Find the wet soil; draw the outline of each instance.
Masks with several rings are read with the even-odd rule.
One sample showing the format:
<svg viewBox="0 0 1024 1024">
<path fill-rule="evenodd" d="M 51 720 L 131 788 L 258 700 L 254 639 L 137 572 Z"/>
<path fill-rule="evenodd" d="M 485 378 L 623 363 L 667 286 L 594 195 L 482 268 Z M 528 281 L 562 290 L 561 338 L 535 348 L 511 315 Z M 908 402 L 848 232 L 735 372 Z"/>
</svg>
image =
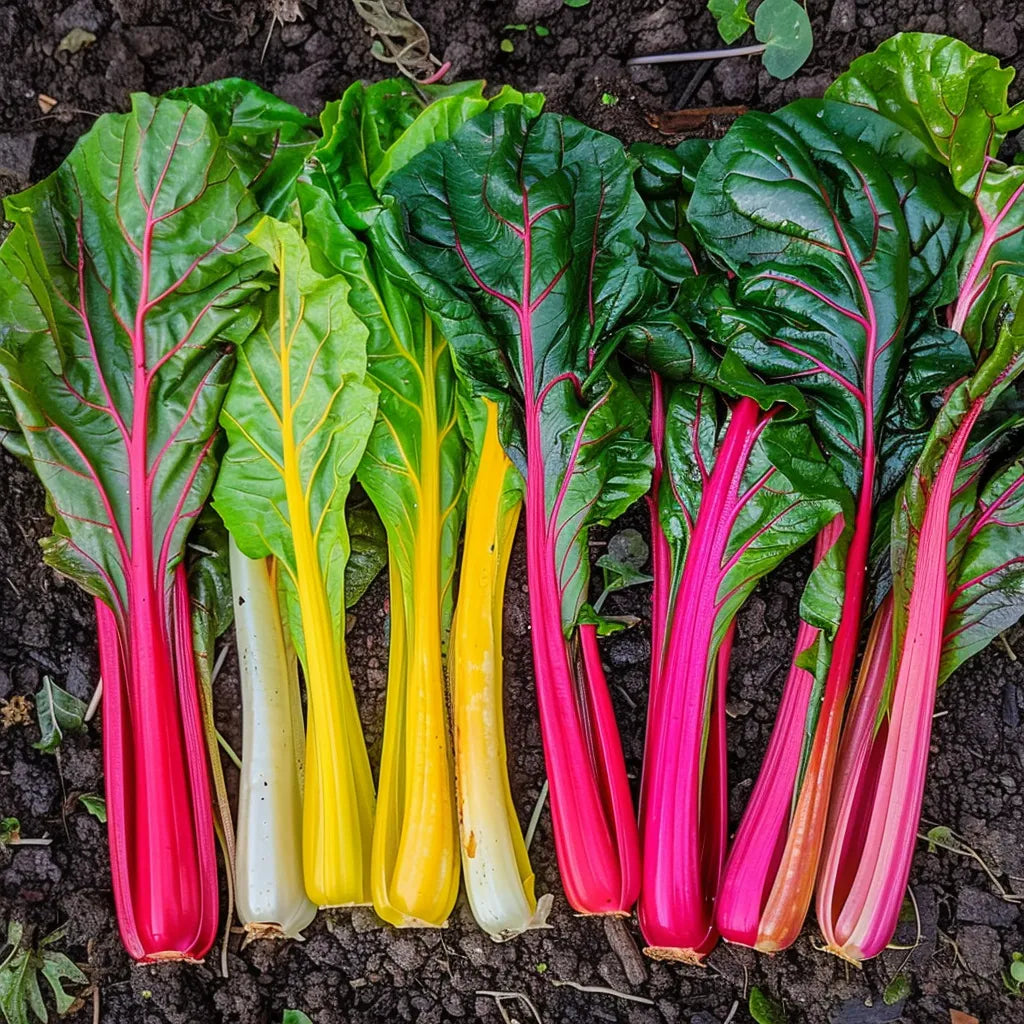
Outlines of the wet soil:
<svg viewBox="0 0 1024 1024">
<path fill-rule="evenodd" d="M 463 898 L 447 930 L 400 932 L 381 925 L 368 911 L 321 913 L 302 943 L 231 942 L 228 979 L 219 978 L 216 964 L 143 967 L 131 965 L 116 938 L 103 827 L 74 799 L 81 792 L 102 792 L 99 719 L 64 743 L 60 762 L 31 748 L 39 733 L 34 721 L 0 730 L 0 816 L 18 816 L 25 836 L 52 836 L 52 845 L 15 847 L 0 859 L 0 924 L 14 916 L 41 936 L 66 921 L 65 948 L 99 988 L 102 1024 L 277 1024 L 285 1008 L 303 1009 L 317 1024 L 531 1020 L 529 1007 L 485 992 L 522 993 L 546 1024 L 591 1021 L 667 1024 L 748 1021 L 747 995 L 754 984 L 784 1003 L 788 1022 L 860 1024 L 947 1022 L 954 1008 L 990 1024 L 1024 1021 L 1024 1002 L 1006 991 L 1000 973 L 1024 939 L 1020 907 L 1004 901 L 975 859 L 919 845 L 911 879 L 922 934 L 916 948 L 891 950 L 860 972 L 818 952 L 812 924 L 792 950 L 772 958 L 721 945 L 703 969 L 638 961 L 628 938 L 639 939 L 633 923 L 611 934 L 603 922 L 572 915 L 560 891 L 546 814 L 532 849 L 539 890 L 556 894 L 552 928 L 496 946 L 474 927 Z M 716 46 L 715 30 L 701 0 L 599 0 L 575 10 L 556 0 L 411 2 L 441 57 L 452 60 L 457 74 L 546 90 L 551 108 L 572 113 L 625 139 L 658 138 L 646 115 L 685 106 L 745 105 L 770 108 L 799 95 L 817 95 L 849 60 L 899 29 L 950 31 L 1020 67 L 1024 60 L 1024 9 L 1014 0 L 813 0 L 816 48 L 806 67 L 788 83 L 771 80 L 753 60 L 628 72 L 623 61 L 640 53 Z M 343 0 L 304 0 L 302 20 L 271 26 L 270 0 L 0 0 L 0 192 L 11 191 L 51 171 L 98 112 L 126 108 L 129 91 L 154 91 L 229 75 L 246 75 L 311 112 L 357 77 L 381 76 L 362 25 Z M 1017 640 L 1024 656 L 1024 630 L 972 660 L 940 693 L 924 815 L 958 831 L 1005 887 L 1024 889 L 1024 666 L 1009 653 Z M 49 529 L 40 486 L 5 453 L 0 456 L 0 698 L 34 694 L 44 673 L 87 701 L 98 678 L 91 601 L 40 563 L 38 541 Z M 786 569 L 763 585 L 741 614 L 730 690 L 730 745 L 734 820 L 751 789 L 794 638 L 800 565 Z M 520 548 L 510 576 L 505 628 L 509 745 L 514 793 L 524 818 L 536 802 L 544 772 L 532 691 L 524 565 Z M 386 666 L 385 584 L 379 579 L 357 608 L 349 648 L 372 752 L 379 751 Z M 639 777 L 648 647 L 644 624 L 603 644 L 630 772 Z M 218 683 L 218 710 L 226 733 L 238 741 L 236 681 L 231 657 Z M 74 27 L 94 33 L 96 41 L 73 55 L 58 47 Z M 620 610 L 643 611 L 649 596 L 639 589 L 613 598 Z M 907 977 L 910 994 L 888 1006 L 882 995 L 898 973 Z M 633 998 L 577 990 L 564 982 L 615 989 Z M 503 28 L 508 23 L 546 26 L 549 36 Z M 917 928 L 910 920 L 897 938 L 912 946 Z M 73 1019 L 90 1020 L 91 996 Z M 40 93 L 59 102 L 42 111 Z"/>
</svg>

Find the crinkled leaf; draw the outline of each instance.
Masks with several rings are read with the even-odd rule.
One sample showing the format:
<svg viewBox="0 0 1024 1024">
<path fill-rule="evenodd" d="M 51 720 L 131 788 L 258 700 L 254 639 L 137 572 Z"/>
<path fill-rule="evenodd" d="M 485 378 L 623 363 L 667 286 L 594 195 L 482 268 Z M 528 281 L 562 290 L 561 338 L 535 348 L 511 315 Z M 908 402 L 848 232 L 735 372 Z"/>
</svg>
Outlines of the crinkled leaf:
<svg viewBox="0 0 1024 1024">
<path fill-rule="evenodd" d="M 753 23 L 747 11 L 748 0 L 708 0 L 708 11 L 715 17 L 719 33 L 723 40 L 728 44 L 733 43 L 749 29 Z"/>
<path fill-rule="evenodd" d="M 803 66 L 813 49 L 813 34 L 807 10 L 796 0 L 762 0 L 755 13 L 754 30 L 756 38 L 766 46 L 761 58 L 767 71 L 776 78 L 787 79 Z"/>
<path fill-rule="evenodd" d="M 295 195 L 295 184 L 315 143 L 316 120 L 301 113 L 298 109 L 245 79 L 229 78 L 202 85 L 173 90 L 166 96 L 196 104 L 206 112 L 264 212 L 277 217 L 283 217 Z"/>
<path fill-rule="evenodd" d="M 877 446 L 901 366 L 903 333 L 912 315 L 911 297 L 948 284 L 949 266 L 962 239 L 963 213 L 954 196 L 924 170 L 908 163 L 917 145 L 878 116 L 864 111 L 851 128 L 848 107 L 817 101 L 798 101 L 774 115 L 750 114 L 737 121 L 700 169 L 689 215 L 705 246 L 725 260 L 737 275 L 733 309 L 723 308 L 718 332 L 728 340 L 729 351 L 758 376 L 779 386 L 778 400 L 794 402 L 793 385 L 810 401 L 816 424 L 830 455 L 838 460 L 850 491 L 860 492 L 866 431 L 872 431 Z"/>
<path fill-rule="evenodd" d="M 645 212 L 631 185 L 629 166 L 619 143 L 569 119 L 546 114 L 533 119 L 523 108 L 509 107 L 474 118 L 448 142 L 431 147 L 390 180 L 388 189 L 400 202 L 390 216 L 378 219 L 372 231 L 376 246 L 394 272 L 406 274 L 446 330 L 460 369 L 478 391 L 498 398 L 510 391 L 528 410 L 525 419 L 507 416 L 503 431 L 514 461 L 524 470 L 524 429 L 537 427 L 545 506 L 558 542 L 557 562 L 564 626 L 571 627 L 581 606 L 588 577 L 586 526 L 613 518 L 646 490 L 651 459 L 642 407 L 623 379 L 598 372 L 610 355 L 609 338 L 624 319 L 634 315 L 652 281 L 636 262 L 637 225 Z"/>
<path fill-rule="evenodd" d="M 77 732 L 83 728 L 87 707 L 85 703 L 56 684 L 49 675 L 44 675 L 41 687 L 34 697 L 41 737 L 40 741 L 33 744 L 34 748 L 47 753 L 52 753 L 58 750 L 65 734 Z"/>
<path fill-rule="evenodd" d="M 885 41 L 873 52 L 860 57 L 827 89 L 827 97 L 872 108 L 905 128 L 927 145 L 936 159 L 947 165 L 958 188 L 970 195 L 987 159 L 996 156 L 1008 132 L 1024 126 L 1024 104 L 1009 106 L 1007 94 L 1015 73 L 1012 68 L 1001 68 L 997 57 L 977 52 L 957 38 L 923 33 L 901 33 Z"/>
<path fill-rule="evenodd" d="M 210 453 L 219 409 L 233 362 L 230 349 L 250 333 L 257 314 L 249 302 L 266 260 L 242 235 L 256 209 L 228 152 L 199 107 L 136 94 L 131 114 L 102 116 L 51 178 L 6 201 L 7 216 L 16 225 L 0 250 L 0 262 L 17 284 L 0 298 L 0 319 L 9 325 L 0 354 L 0 376 L 22 427 L 31 458 L 57 513 L 54 534 L 44 545 L 47 561 L 116 609 L 126 605 L 132 507 L 149 505 L 148 528 L 156 586 L 167 586 L 190 528 L 212 484 L 215 468 Z M 151 479 L 142 484 L 142 457 Z"/>
<path fill-rule="evenodd" d="M 20 820 L 14 817 L 5 817 L 0 820 L 0 847 L 8 845 L 20 838 Z"/>
</svg>

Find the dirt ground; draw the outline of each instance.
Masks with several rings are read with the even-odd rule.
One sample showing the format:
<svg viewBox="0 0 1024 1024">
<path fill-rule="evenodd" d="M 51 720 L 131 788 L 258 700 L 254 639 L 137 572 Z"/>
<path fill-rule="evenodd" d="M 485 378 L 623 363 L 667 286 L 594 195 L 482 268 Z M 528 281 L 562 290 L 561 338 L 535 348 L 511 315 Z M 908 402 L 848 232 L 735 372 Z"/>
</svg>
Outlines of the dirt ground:
<svg viewBox="0 0 1024 1024">
<path fill-rule="evenodd" d="M 370 912 L 320 914 L 303 943 L 241 945 L 233 935 L 229 979 L 220 978 L 215 965 L 132 967 L 115 934 L 104 829 L 74 799 L 81 792 L 102 791 L 99 723 L 63 744 L 62 783 L 54 758 L 32 750 L 36 725 L 0 730 L 0 816 L 18 816 L 25 836 L 51 836 L 52 846 L 16 848 L 0 860 L 0 924 L 14 915 L 42 934 L 67 921 L 66 949 L 100 989 L 102 1024 L 278 1024 L 285 1008 L 303 1009 L 317 1024 L 502 1020 L 493 992 L 523 993 L 546 1024 L 592 1021 L 707 1024 L 748 1020 L 746 995 L 754 984 L 783 1002 L 790 1024 L 946 1023 L 951 1008 L 967 1011 L 985 1024 L 1024 1021 L 1024 1001 L 1007 993 L 999 973 L 1024 942 L 1020 908 L 1002 900 L 976 860 L 919 845 L 911 880 L 920 915 L 921 941 L 914 949 L 891 950 L 860 972 L 816 951 L 817 933 L 811 925 L 792 950 L 772 958 L 720 945 L 703 969 L 642 962 L 598 920 L 574 917 L 560 893 L 547 814 L 532 847 L 539 891 L 556 894 L 553 928 L 496 946 L 474 927 L 463 898 L 447 930 L 399 932 L 379 924 Z M 899 29 L 948 31 L 1019 66 L 1024 62 L 1024 5 L 1011 0 L 810 0 L 817 47 L 804 69 L 791 82 L 774 82 L 753 62 L 735 60 L 707 68 L 683 67 L 629 73 L 623 62 L 633 54 L 716 45 L 715 28 L 702 0 L 597 0 L 578 10 L 555 0 L 408 0 L 429 29 L 436 53 L 453 62 L 456 74 L 545 90 L 552 109 L 567 111 L 627 139 L 656 138 L 645 115 L 684 106 L 736 105 L 770 108 L 799 95 L 817 95 L 848 61 Z M 128 93 L 245 75 L 311 112 L 357 77 L 381 77 L 363 28 L 345 0 L 302 0 L 303 21 L 271 27 L 270 0 L 0 0 L 0 195 L 49 173 L 99 112 L 126 108 Z M 998 643 L 963 669 L 941 692 L 924 816 L 963 835 L 1004 885 L 1024 889 L 1024 668 Z M 91 601 L 42 565 L 36 542 L 49 531 L 40 487 L 5 453 L 0 456 L 0 697 L 34 694 L 44 673 L 86 700 L 98 678 Z M 794 635 L 799 566 L 767 581 L 742 612 L 729 698 L 733 815 L 738 817 L 763 751 Z M 544 776 L 533 700 L 522 551 L 510 575 L 505 634 L 509 745 L 514 792 L 524 817 L 535 804 Z M 379 579 L 358 607 L 350 651 L 372 754 L 379 752 L 385 679 L 384 582 Z M 604 643 L 630 771 L 639 774 L 649 644 L 644 625 Z M 217 693 L 224 732 L 238 740 L 235 676 L 230 658 Z M 75 55 L 57 49 L 71 28 L 88 29 L 97 40 Z M 909 996 L 887 1006 L 882 992 L 901 971 L 911 980 Z M 549 36 L 502 30 L 509 23 L 544 24 Z M 622 609 L 646 606 L 647 595 L 637 590 L 617 598 Z M 527 1006 L 505 1001 L 506 1019 L 531 1020 Z M 580 991 L 562 982 L 616 989 L 627 996 Z M 49 114 L 40 113 L 39 93 L 60 101 Z M 915 928 L 911 921 L 898 938 L 912 944 Z M 91 998 L 73 1019 L 90 1019 Z M 499 48 L 506 36 L 516 44 L 510 55 Z"/>
</svg>

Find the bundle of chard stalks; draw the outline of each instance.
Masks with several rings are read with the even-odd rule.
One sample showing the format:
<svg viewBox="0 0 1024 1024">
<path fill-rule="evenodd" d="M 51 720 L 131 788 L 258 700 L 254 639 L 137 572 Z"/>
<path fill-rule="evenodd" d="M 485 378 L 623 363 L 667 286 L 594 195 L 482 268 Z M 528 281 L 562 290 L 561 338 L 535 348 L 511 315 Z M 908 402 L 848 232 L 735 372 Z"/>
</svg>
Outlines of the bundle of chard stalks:
<svg viewBox="0 0 1024 1024">
<path fill-rule="evenodd" d="M 524 519 L 534 671 L 558 864 L 567 901 L 582 914 L 637 914 L 650 955 L 699 962 L 720 938 L 773 952 L 794 942 L 812 905 L 828 950 L 854 962 L 877 955 L 895 932 L 916 842 L 937 686 L 1024 610 L 1024 166 L 999 162 L 1001 145 L 1024 117 L 1006 98 L 1013 72 L 952 38 L 904 33 L 859 59 L 818 99 L 741 117 L 720 141 L 632 147 L 542 107 L 541 95 L 458 85 L 356 84 L 314 120 L 241 79 L 133 99 L 131 113 L 102 116 L 53 176 L 5 202 L 13 228 L 0 250 L 0 365 L 8 446 L 44 482 L 53 523 L 44 558 L 95 597 L 102 683 L 104 759 L 113 886 L 123 944 L 136 960 L 202 959 L 219 930 L 216 835 L 223 841 L 240 919 L 252 936 L 298 936 L 320 906 L 370 905 L 393 926 L 441 927 L 452 911 L 462 874 L 475 920 L 496 940 L 544 925 L 551 897 L 539 898 L 508 780 L 502 713 L 501 620 L 510 547 Z M 796 643 L 764 764 L 735 834 L 729 839 L 725 695 L 736 614 L 759 581 L 803 545 L 814 546 Z M 591 600 L 588 533 L 644 498 L 650 510 L 653 650 L 644 764 L 636 814 L 598 639 L 621 625 Z M 388 691 L 376 786 L 345 652 L 345 615 L 386 560 L 390 582 Z M 245 732 L 237 812 L 228 805 L 211 712 L 212 651 L 234 616 Z"/>
</svg>

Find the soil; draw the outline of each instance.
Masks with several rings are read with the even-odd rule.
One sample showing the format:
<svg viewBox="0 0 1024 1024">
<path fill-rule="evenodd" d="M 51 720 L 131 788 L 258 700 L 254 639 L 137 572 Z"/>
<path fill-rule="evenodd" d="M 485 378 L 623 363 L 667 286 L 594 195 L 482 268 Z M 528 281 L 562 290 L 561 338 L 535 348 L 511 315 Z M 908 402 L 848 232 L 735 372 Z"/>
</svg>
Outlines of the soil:
<svg viewBox="0 0 1024 1024">
<path fill-rule="evenodd" d="M 1000 973 L 1024 941 L 1020 909 L 1003 899 L 976 859 L 919 845 L 911 879 L 922 935 L 916 948 L 890 950 L 858 972 L 816 951 L 817 933 L 810 925 L 793 949 L 772 958 L 722 945 L 703 969 L 643 962 L 632 947 L 635 924 L 616 927 L 572 915 L 561 894 L 546 813 L 532 848 L 539 890 L 556 894 L 551 929 L 496 946 L 474 927 L 463 898 L 446 930 L 395 932 L 366 911 L 321 913 L 302 943 L 241 945 L 233 934 L 227 980 L 215 965 L 132 966 L 115 934 L 104 829 L 75 799 L 80 792 L 102 792 L 99 720 L 66 741 L 59 761 L 34 749 L 36 723 L 0 730 L 0 816 L 18 816 L 25 836 L 51 836 L 53 845 L 15 847 L 0 860 L 0 922 L 17 917 L 40 937 L 67 921 L 64 947 L 99 989 L 103 1024 L 277 1024 L 285 1008 L 303 1009 L 317 1024 L 533 1019 L 528 1005 L 483 994 L 501 992 L 527 995 L 544 1024 L 583 1021 L 708 1024 L 748 1020 L 747 995 L 755 985 L 783 1003 L 788 1022 L 860 1024 L 946 1022 L 955 1008 L 990 1024 L 1024 1020 L 1024 1001 L 1008 993 Z M 557 0 L 408 2 L 429 30 L 436 54 L 454 63 L 455 73 L 545 90 L 552 109 L 570 112 L 625 139 L 659 139 L 646 115 L 685 106 L 774 106 L 800 95 L 817 95 L 849 60 L 901 28 L 954 33 L 1020 67 L 1024 60 L 1024 8 L 1015 0 L 826 0 L 810 3 L 817 47 L 803 70 L 788 82 L 775 82 L 752 60 L 629 71 L 623 61 L 641 53 L 716 46 L 715 28 L 702 0 L 598 0 L 574 10 Z M 355 78 L 385 74 L 349 2 L 302 0 L 302 20 L 272 25 L 270 0 L 0 0 L 0 195 L 49 173 L 99 112 L 126 107 L 129 92 L 246 75 L 312 113 Z M 940 693 L 924 818 L 956 829 L 1008 889 L 1024 877 L 1024 669 L 1012 654 L 1014 633 L 973 660 Z M 37 543 L 49 530 L 40 486 L 9 455 L 0 456 L 0 698 L 34 694 L 44 673 L 87 701 L 98 677 L 91 600 L 41 564 Z M 763 585 L 741 614 L 729 697 L 733 814 L 738 817 L 762 755 L 794 635 L 799 566 L 787 568 Z M 505 630 L 509 746 L 514 793 L 524 817 L 533 808 L 545 775 L 533 700 L 522 550 L 510 574 Z M 356 610 L 350 651 L 372 753 L 379 751 L 386 663 L 385 584 L 379 579 Z M 639 774 L 649 645 L 643 625 L 603 644 L 630 772 Z M 238 742 L 236 678 L 230 661 L 217 686 L 224 732 Z M 94 43 L 72 55 L 58 44 L 75 27 L 94 33 Z M 897 974 L 906 975 L 910 994 L 890 1007 L 882 995 Z M 638 590 L 614 597 L 622 611 L 646 607 L 647 595 Z M 546 25 L 548 37 L 502 28 L 509 22 Z M 578 990 L 563 982 L 616 989 L 624 996 Z M 73 1018 L 86 1021 L 94 1009 L 89 996 Z M 897 938 L 910 946 L 916 931 L 911 920 Z M 41 111 L 40 93 L 59 102 Z"/>
</svg>

